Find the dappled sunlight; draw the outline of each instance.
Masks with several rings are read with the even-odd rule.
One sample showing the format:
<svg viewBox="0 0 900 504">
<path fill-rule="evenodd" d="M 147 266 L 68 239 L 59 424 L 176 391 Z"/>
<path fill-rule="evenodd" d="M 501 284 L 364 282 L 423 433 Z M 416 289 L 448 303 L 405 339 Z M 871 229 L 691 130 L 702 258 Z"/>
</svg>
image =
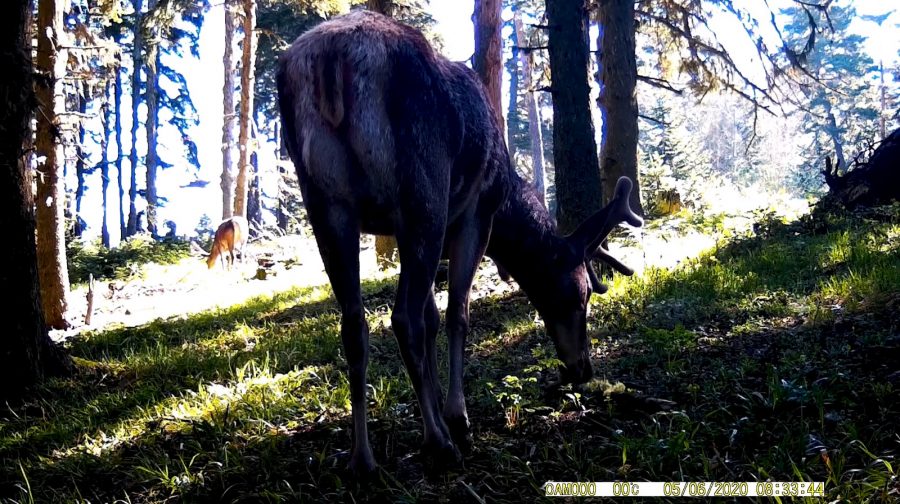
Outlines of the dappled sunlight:
<svg viewBox="0 0 900 504">
<path fill-rule="evenodd" d="M 896 225 L 852 218 L 835 220 L 761 221 L 754 233 L 722 243 L 673 269 L 649 267 L 631 277 L 613 275 L 607 294 L 592 296 L 588 328 L 596 374 L 592 382 L 578 388 L 557 383 L 557 355 L 536 311 L 515 285 L 500 284 L 492 263 L 483 263 L 472 305 L 465 388 L 475 444 L 460 480 L 425 479 L 417 453 L 422 437 L 417 405 L 390 327 L 390 312 L 396 292 L 396 270 L 362 282 L 371 336 L 369 403 L 370 435 L 377 460 L 392 477 L 368 489 L 369 500 L 425 499 L 470 488 L 508 500 L 547 479 L 701 479 L 824 478 L 847 489 L 892 478 L 887 468 L 872 466 L 857 442 L 886 460 L 897 452 L 883 426 L 896 411 L 898 388 L 884 377 L 897 371 L 889 329 L 898 323 L 888 308 L 900 284 Z M 30 483 L 51 500 L 72 499 L 71 481 L 102 478 L 117 482 L 124 495 L 191 500 L 232 500 L 277 489 L 280 494 L 330 500 L 347 498 L 354 485 L 343 469 L 349 445 L 350 404 L 340 340 L 340 314 L 327 283 L 248 299 L 241 304 L 131 327 L 86 332 L 67 341 L 79 369 L 75 378 L 51 381 L 32 404 L 7 412 L 0 427 L 2 457 L 19 460 Z M 12 465 L 2 490 L 26 499 L 23 475 Z M 442 328 L 438 343 L 441 374 L 446 384 L 446 339 Z M 831 467 L 808 444 L 812 436 L 825 448 Z M 83 494 L 85 499 L 105 501 L 111 496 Z M 865 302 L 872 311 L 857 314 Z"/>
<path fill-rule="evenodd" d="M 84 330 L 120 326 L 133 327 L 158 319 L 177 318 L 215 308 L 226 308 L 255 297 L 306 286 L 328 286 L 328 281 L 314 237 L 297 235 L 281 237 L 272 242 L 249 244 L 245 262 L 236 261 L 232 270 L 226 270 L 219 262 L 210 270 L 202 257 L 191 257 L 170 265 L 149 264 L 141 268 L 139 277 L 131 281 L 109 280 L 96 283 L 95 306 L 91 328 L 82 325 L 86 308 L 86 286 L 73 289 L 72 310 L 76 324 L 71 330 L 53 332 L 56 339 L 68 338 Z M 366 237 L 361 246 L 361 274 L 364 279 L 378 280 L 390 277 L 397 273 L 396 267 L 381 271 L 376 264 L 372 237 Z M 260 267 L 256 260 L 264 257 L 276 258 L 275 267 L 265 269 L 265 280 L 258 279 Z"/>
</svg>

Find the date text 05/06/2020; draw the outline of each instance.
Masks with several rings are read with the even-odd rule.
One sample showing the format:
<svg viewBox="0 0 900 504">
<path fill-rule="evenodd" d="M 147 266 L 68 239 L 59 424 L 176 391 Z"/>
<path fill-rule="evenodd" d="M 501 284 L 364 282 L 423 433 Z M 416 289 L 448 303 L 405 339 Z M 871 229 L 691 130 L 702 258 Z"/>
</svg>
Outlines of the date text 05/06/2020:
<svg viewBox="0 0 900 504">
<path fill-rule="evenodd" d="M 813 497 L 824 496 L 824 482 L 772 482 L 768 481 L 756 482 L 557 482 L 551 481 L 544 484 L 545 496 L 550 497 L 676 497 L 745 497 L 791 496 L 798 497 L 809 496 Z"/>
</svg>

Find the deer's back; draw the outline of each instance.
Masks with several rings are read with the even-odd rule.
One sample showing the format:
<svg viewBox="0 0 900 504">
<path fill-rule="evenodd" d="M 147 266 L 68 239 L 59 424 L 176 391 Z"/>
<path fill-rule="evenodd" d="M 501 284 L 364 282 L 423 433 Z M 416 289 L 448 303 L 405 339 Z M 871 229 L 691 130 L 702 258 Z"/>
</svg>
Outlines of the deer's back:
<svg viewBox="0 0 900 504">
<path fill-rule="evenodd" d="M 378 14 L 358 11 L 323 23 L 298 38 L 282 56 L 278 76 L 279 97 L 286 143 L 296 166 L 304 192 L 318 191 L 321 198 L 354 204 L 364 217 L 363 228 L 371 232 L 391 232 L 385 227 L 405 188 L 427 186 L 416 182 L 446 179 L 446 189 L 434 196 L 448 206 L 450 220 L 478 198 L 503 199 L 510 168 L 502 134 L 491 112 L 476 74 L 462 64 L 450 62 L 435 53 L 420 32 Z M 417 153 L 437 162 L 402 163 L 398 159 L 416 159 Z"/>
</svg>

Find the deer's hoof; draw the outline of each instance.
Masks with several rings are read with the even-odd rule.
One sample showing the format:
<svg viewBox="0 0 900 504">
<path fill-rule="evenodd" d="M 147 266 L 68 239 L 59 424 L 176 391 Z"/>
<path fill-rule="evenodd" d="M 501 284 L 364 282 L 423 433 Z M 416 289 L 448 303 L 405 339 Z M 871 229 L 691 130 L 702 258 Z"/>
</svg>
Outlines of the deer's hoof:
<svg viewBox="0 0 900 504">
<path fill-rule="evenodd" d="M 452 418 L 445 418 L 445 422 L 448 428 L 451 438 L 461 452 L 461 453 L 466 454 L 470 453 L 473 443 L 473 438 L 470 429 L 470 425 L 466 416 Z"/>
<path fill-rule="evenodd" d="M 354 478 L 360 481 L 367 481 L 375 475 L 378 467 L 371 452 L 364 454 L 356 453 L 352 454 L 348 463 L 348 470 Z"/>
<path fill-rule="evenodd" d="M 463 469 L 463 457 L 459 450 L 453 443 L 448 440 L 445 444 L 425 444 L 422 449 L 423 460 L 426 474 L 434 475 L 454 471 L 458 471 Z"/>
</svg>

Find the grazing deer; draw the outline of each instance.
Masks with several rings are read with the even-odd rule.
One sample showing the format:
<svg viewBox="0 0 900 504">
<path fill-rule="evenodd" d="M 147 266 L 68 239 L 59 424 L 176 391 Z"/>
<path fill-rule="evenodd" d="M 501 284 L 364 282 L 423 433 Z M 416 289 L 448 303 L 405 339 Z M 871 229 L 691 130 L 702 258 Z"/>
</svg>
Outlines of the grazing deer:
<svg viewBox="0 0 900 504">
<path fill-rule="evenodd" d="M 241 262 L 243 263 L 244 248 L 248 235 L 249 228 L 246 219 L 241 216 L 235 216 L 223 221 L 216 230 L 210 253 L 206 260 L 209 269 L 213 268 L 217 258 L 221 257 L 224 268 L 231 269 L 235 258 L 235 250 L 239 251 L 241 256 Z"/>
<path fill-rule="evenodd" d="M 419 31 L 372 12 L 358 11 L 322 23 L 298 38 L 280 58 L 277 83 L 285 142 L 295 167 L 313 231 L 341 313 L 341 335 L 349 368 L 353 431 L 350 470 L 365 474 L 376 468 L 367 433 L 366 381 L 369 347 L 369 334 L 360 291 L 359 256 L 360 232 L 397 237 L 401 271 L 391 321 L 423 417 L 425 461 L 439 466 L 458 466 L 463 461 L 458 447 L 469 448 L 469 425 L 463 393 L 463 356 L 469 316 L 469 296 L 474 274 L 485 252 L 517 280 L 543 318 L 563 364 L 560 375 L 568 382 L 586 382 L 592 375 L 586 330 L 587 305 L 591 293 L 605 290 L 590 267 L 589 258 L 603 259 L 625 274 L 632 273 L 598 245 L 622 220 L 638 227 L 642 222 L 627 205 L 632 183 L 626 177 L 619 180 L 614 200 L 567 237 L 557 235 L 555 224 L 530 185 L 517 176 L 511 164 L 504 137 L 476 74 L 463 64 L 451 62 L 436 54 Z M 447 399 L 444 403 L 434 347 L 440 319 L 433 292 L 433 282 L 442 253 L 449 257 L 449 301 L 446 315 L 449 345 L 450 375 Z"/>
</svg>

